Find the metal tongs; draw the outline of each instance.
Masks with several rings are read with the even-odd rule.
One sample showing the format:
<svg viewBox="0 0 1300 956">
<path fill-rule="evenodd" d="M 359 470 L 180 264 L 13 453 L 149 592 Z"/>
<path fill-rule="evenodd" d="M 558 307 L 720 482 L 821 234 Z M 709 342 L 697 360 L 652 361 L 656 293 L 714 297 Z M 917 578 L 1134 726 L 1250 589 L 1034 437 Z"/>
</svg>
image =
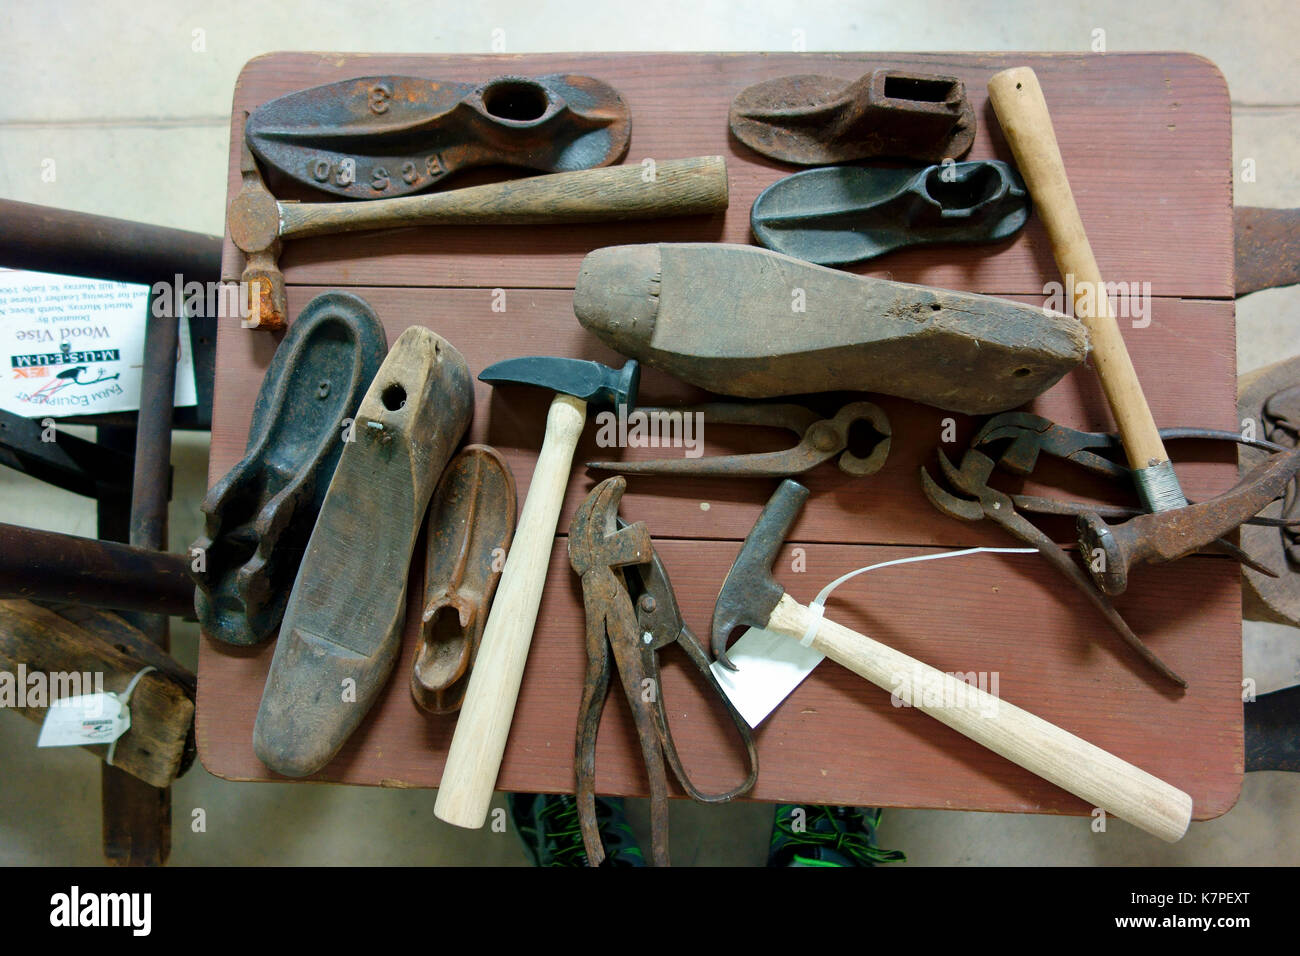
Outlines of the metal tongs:
<svg viewBox="0 0 1300 956">
<path fill-rule="evenodd" d="M 892 433 L 889 421 L 883 410 L 874 404 L 866 401 L 845 404 L 830 418 L 797 404 L 715 403 L 673 407 L 642 407 L 637 412 L 665 422 L 682 421 L 686 415 L 701 414 L 705 424 L 752 425 L 786 429 L 801 437 L 797 445 L 782 451 L 697 458 L 686 457 L 637 461 L 595 461 L 586 463 L 590 469 L 645 475 L 760 477 L 783 477 L 804 473 L 839 454 L 838 466 L 844 473 L 857 477 L 874 474 L 884 465 L 889 453 Z M 850 427 L 859 422 L 868 424 L 878 437 L 870 453 L 860 458 L 848 451 Z"/>
<path fill-rule="evenodd" d="M 750 790 L 758 777 L 757 753 L 749 726 L 732 705 L 713 675 L 704 645 L 685 624 L 666 573 L 653 548 L 645 523 L 628 524 L 616 515 L 627 481 L 619 475 L 599 483 L 576 513 L 568 535 L 571 566 L 581 576 L 586 620 L 587 668 L 578 719 L 575 754 L 576 796 L 585 849 L 590 865 L 597 866 L 606 857 L 597 826 L 595 803 L 595 758 L 597 733 L 612 672 L 611 653 L 636 727 L 650 785 L 653 865 L 668 865 L 668 793 L 665 760 L 689 797 L 704 803 L 725 803 Z M 720 794 L 704 794 L 692 783 L 681 762 L 670 731 L 661 689 L 657 652 L 676 642 L 716 693 L 739 732 L 746 748 L 749 772 L 743 783 Z"/>
</svg>

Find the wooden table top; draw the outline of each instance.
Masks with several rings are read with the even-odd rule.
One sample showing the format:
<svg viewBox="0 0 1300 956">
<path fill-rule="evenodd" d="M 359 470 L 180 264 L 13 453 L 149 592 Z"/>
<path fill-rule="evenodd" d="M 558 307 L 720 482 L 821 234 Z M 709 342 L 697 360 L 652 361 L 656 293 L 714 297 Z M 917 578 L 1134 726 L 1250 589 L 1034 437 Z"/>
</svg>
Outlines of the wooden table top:
<svg viewBox="0 0 1300 956">
<path fill-rule="evenodd" d="M 1080 211 L 1107 281 L 1150 284 L 1151 313 L 1120 326 L 1159 424 L 1236 428 L 1230 116 L 1225 80 L 1212 63 L 1184 54 L 667 54 L 440 56 L 280 53 L 251 60 L 240 76 L 233 102 L 229 190 L 235 196 L 244 110 L 293 90 L 356 76 L 397 73 L 475 82 L 503 74 L 586 73 L 617 87 L 631 107 L 634 131 L 625 163 L 720 153 L 727 161 L 732 199 L 725 215 L 639 223 L 530 227 L 425 227 L 289 241 L 282 254 L 291 317 L 326 288 L 346 288 L 366 298 L 384 322 L 390 343 L 412 323 L 435 329 L 463 352 L 473 371 L 514 355 L 555 354 L 622 362 L 578 325 L 570 294 L 583 255 L 604 245 L 659 241 L 749 242 L 748 215 L 757 193 L 794 169 L 763 159 L 729 136 L 726 113 L 735 93 L 757 81 L 793 73 L 826 73 L 849 80 L 881 67 L 953 74 L 964 80 L 980 126 L 968 159 L 1012 159 L 986 98 L 987 79 L 1000 69 L 1029 63 L 1040 77 Z M 1173 693 L 1141 667 L 1079 594 L 1035 555 L 995 555 L 889 569 L 856 578 L 837 591 L 827 610 L 830 617 L 945 671 L 997 672 L 1001 696 L 1191 793 L 1196 820 L 1214 818 L 1234 805 L 1242 780 L 1240 578 L 1235 564 L 1209 556 L 1138 570 L 1117 607 L 1144 641 L 1191 682 L 1186 693 Z M 1084 803 L 912 709 L 892 707 L 889 694 L 827 661 L 757 730 L 761 773 L 750 798 L 771 801 L 1085 814 Z M 1017 544 L 988 523 L 967 524 L 939 515 L 920 493 L 919 468 L 934 467 L 948 417 L 955 420 L 956 440 L 941 446 L 958 458 L 976 422 L 901 400 L 874 396 L 893 422 L 893 451 L 882 473 L 854 480 L 827 464 L 803 477 L 813 494 L 776 565 L 778 579 L 803 603 L 847 569 L 938 548 Z M 597 451 L 591 427 L 578 450 L 498 789 L 572 793 L 574 735 L 584 662 L 581 588 L 568 563 L 563 534 L 577 505 L 601 476 L 579 467 Z M 649 524 L 689 625 L 705 639 L 717 590 L 775 481 L 632 479 L 621 513 Z M 419 712 L 407 690 L 423 584 L 423 536 L 410 572 L 404 654 L 368 719 L 315 780 L 403 787 L 437 787 L 455 722 Z M 197 737 L 201 760 L 212 773 L 234 780 L 280 780 L 252 754 L 252 729 L 274 644 L 234 649 L 205 637 L 200 650 Z M 1033 217 L 1021 235 L 998 245 L 907 250 L 853 268 L 861 273 L 1042 303 L 1045 283 L 1058 279 L 1043 225 Z M 705 789 L 725 789 L 743 775 L 738 738 L 675 651 L 665 653 L 663 691 L 674 736 L 691 776 Z M 256 392 L 279 338 L 226 320 L 219 329 L 210 482 L 241 460 Z M 547 404 L 532 391 L 476 385 L 476 412 L 468 439 L 499 447 L 514 470 L 523 503 L 535 462 Z M 597 786 L 603 794 L 646 795 L 646 780 L 626 703 L 616 690 L 607 704 L 597 754 Z M 1095 431 L 1114 428 L 1095 376 L 1087 367 L 1076 370 L 1028 408 L 1063 424 Z M 1178 471 L 1190 499 L 1220 493 L 1236 480 L 1235 452 L 1183 447 Z M 781 447 L 778 432 L 711 427 L 705 455 Z M 702 393 L 647 370 L 641 404 L 697 399 Z M 1039 475 L 1079 496 L 1099 499 L 1106 492 L 1048 464 Z M 243 260 L 227 238 L 224 271 L 237 278 Z M 448 187 L 484 181 L 491 175 L 476 171 L 452 178 Z M 1047 526 L 1058 542 L 1073 540 L 1068 523 Z M 270 180 L 281 197 L 317 198 Z M 803 571 L 792 570 L 794 547 L 804 549 Z M 506 311 L 492 310 L 498 289 L 505 289 Z M 1024 481 L 1025 492 L 1049 493 L 1048 486 Z"/>
</svg>

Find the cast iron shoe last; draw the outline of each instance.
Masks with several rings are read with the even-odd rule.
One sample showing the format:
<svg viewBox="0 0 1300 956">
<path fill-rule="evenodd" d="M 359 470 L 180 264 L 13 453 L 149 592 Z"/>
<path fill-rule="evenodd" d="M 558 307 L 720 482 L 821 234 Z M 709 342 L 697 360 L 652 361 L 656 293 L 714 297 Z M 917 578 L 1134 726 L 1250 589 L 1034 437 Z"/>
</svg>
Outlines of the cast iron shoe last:
<svg viewBox="0 0 1300 956">
<path fill-rule="evenodd" d="M 288 776 L 307 776 L 327 764 L 363 719 L 384 686 L 397 657 L 406 610 L 406 593 L 410 558 L 433 487 L 468 426 L 472 412 L 472 384 L 467 364 L 456 348 L 426 328 L 411 327 L 397 340 L 357 411 L 353 439 L 345 446 L 288 603 L 252 737 L 256 755 L 272 770 Z"/>
<path fill-rule="evenodd" d="M 479 84 L 405 76 L 367 76 L 300 90 L 263 104 L 251 113 L 246 128 L 247 143 L 259 159 L 304 185 L 351 199 L 397 198 L 426 190 L 461 169 L 491 164 L 546 172 L 572 171 L 611 165 L 626 153 L 631 133 L 630 109 L 617 91 L 594 77 L 556 73 L 534 78 L 504 75 Z"/>
<path fill-rule="evenodd" d="M 264 377 L 253 412 L 245 457 L 212 487 L 201 506 L 205 519 L 205 533 L 192 544 L 189 554 L 202 556 L 189 566 L 196 584 L 195 609 L 202 628 L 209 636 L 233 645 L 252 645 L 266 638 L 279 624 L 308 539 L 344 447 L 344 420 L 353 414 L 386 354 L 384 328 L 368 305 L 355 295 L 330 291 L 314 298 L 298 317 L 279 346 Z"/>
<path fill-rule="evenodd" d="M 427 555 L 425 577 L 425 602 L 418 650 L 411 676 L 411 692 L 417 705 L 433 714 L 450 714 L 460 708 L 506 554 L 512 539 L 516 521 L 517 497 L 513 474 L 500 454 L 490 446 L 470 444 L 450 462 L 434 493 L 426 524 Z"/>
<path fill-rule="evenodd" d="M 823 165 L 866 158 L 889 157 L 927 162 L 959 157 L 969 150 L 976 134 L 976 117 L 962 81 L 954 76 L 878 69 L 854 81 L 837 77 L 805 74 L 779 77 L 750 86 L 737 95 L 730 108 L 729 125 L 736 138 L 760 154 L 781 161 L 806 165 Z"/>
<path fill-rule="evenodd" d="M 904 247 L 946 243 L 959 244 L 994 243 L 1011 237 L 1027 223 L 1031 205 L 1024 182 L 1010 166 L 998 160 L 931 165 L 922 169 L 893 169 L 847 166 L 807 170 L 779 180 L 759 195 L 751 210 L 751 228 L 756 239 L 768 249 L 821 265 L 842 265 L 869 260 Z"/>
</svg>

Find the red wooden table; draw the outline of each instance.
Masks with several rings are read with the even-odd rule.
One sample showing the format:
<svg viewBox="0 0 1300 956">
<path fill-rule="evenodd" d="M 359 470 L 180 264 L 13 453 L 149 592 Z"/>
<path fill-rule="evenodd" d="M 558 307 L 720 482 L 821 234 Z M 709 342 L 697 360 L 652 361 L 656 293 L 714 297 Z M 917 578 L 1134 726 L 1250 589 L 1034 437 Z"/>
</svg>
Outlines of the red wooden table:
<svg viewBox="0 0 1300 956">
<path fill-rule="evenodd" d="M 734 95 L 753 82 L 792 73 L 828 73 L 849 80 L 881 66 L 953 74 L 964 80 L 981 126 L 968 159 L 1012 158 L 986 99 L 986 80 L 999 69 L 1028 63 L 1039 74 L 1085 225 L 1107 281 L 1151 284 L 1151 313 L 1122 329 L 1159 424 L 1236 427 L 1229 99 L 1224 80 L 1212 63 L 1183 54 L 1034 55 L 766 54 L 387 56 L 286 53 L 256 58 L 242 72 L 233 101 L 230 196 L 238 189 L 238 144 L 244 111 L 285 92 L 350 77 L 386 73 L 479 82 L 500 74 L 587 73 L 619 88 L 634 113 L 629 162 L 719 153 L 727 158 L 732 201 L 725 215 L 640 223 L 534 227 L 411 228 L 287 242 L 282 256 L 291 316 L 325 288 L 348 288 L 366 298 L 385 323 L 390 343 L 410 324 L 427 325 L 458 346 L 476 373 L 494 360 L 524 354 L 556 354 L 622 362 L 581 328 L 572 314 L 571 291 L 582 256 L 603 245 L 658 241 L 749 242 L 748 211 L 759 191 L 792 169 L 766 160 L 729 137 L 726 112 Z M 1206 556 L 1139 570 L 1118 607 L 1137 633 L 1192 684 L 1185 694 L 1171 692 L 1128 654 L 1088 604 L 1037 556 L 1007 555 L 895 568 L 858 577 L 840 589 L 827 607 L 831 617 L 946 671 L 998 672 L 1000 695 L 1191 793 L 1197 820 L 1216 817 L 1236 802 L 1242 775 L 1240 583 L 1235 564 Z M 889 695 L 827 661 L 757 731 L 762 771 L 752 797 L 758 800 L 1086 814 L 1083 802 L 976 745 L 917 711 L 892 706 Z M 791 595 L 805 603 L 832 577 L 869 563 L 946 547 L 1015 544 L 991 525 L 960 523 L 937 513 L 920 493 L 919 467 L 934 466 L 948 413 L 887 397 L 876 399 L 894 424 L 893 452 L 882 473 L 852 480 L 827 464 L 804 477 L 813 495 L 775 568 Z M 584 661 L 581 590 L 568 564 L 563 534 L 577 505 L 600 476 L 574 468 L 499 786 L 502 790 L 571 792 L 573 743 Z M 705 636 L 718 587 L 775 481 L 632 480 L 621 513 L 648 523 L 691 627 Z M 407 691 L 423 578 L 422 539 L 411 573 L 403 658 L 370 716 L 316 780 L 408 787 L 437 786 L 455 721 L 419 712 Z M 250 737 L 273 646 L 238 649 L 205 638 L 200 652 L 197 736 L 202 763 L 216 775 L 239 780 L 276 779 L 254 756 Z M 907 250 L 856 268 L 868 274 L 1043 303 L 1045 283 L 1058 279 L 1044 230 L 1033 218 L 1022 234 L 1000 245 Z M 278 339 L 228 321 L 219 330 L 210 480 L 241 459 L 256 391 Z M 735 732 L 671 651 L 662 684 L 673 730 L 691 775 L 705 788 L 724 789 L 742 774 Z M 478 382 L 471 439 L 501 448 L 526 496 L 548 402 L 525 389 L 493 390 Z M 626 703 L 615 692 L 606 710 L 597 756 L 598 789 L 606 794 L 645 795 L 645 780 Z M 1082 367 L 1032 404 L 1031 410 L 1073 427 L 1113 429 L 1095 374 Z M 1193 500 L 1223 491 L 1236 480 L 1235 456 L 1227 450 L 1178 463 L 1184 489 Z M 781 435 L 717 427 L 709 431 L 705 454 L 780 447 Z M 640 397 L 644 405 L 698 398 L 701 393 L 647 370 Z M 958 458 L 975 423 L 955 415 L 957 435 L 944 449 Z M 237 277 L 243 260 L 227 240 L 226 273 Z M 590 427 L 574 461 L 597 457 Z M 1065 523 L 1048 529 L 1064 544 L 1073 538 Z M 795 546 L 807 555 L 801 574 L 791 568 Z M 478 172 L 458 176 L 448 187 L 483 181 Z M 1050 464 L 1040 470 L 1045 480 L 1069 479 Z M 1070 491 L 1090 496 L 1100 489 L 1073 482 Z M 506 311 L 493 310 L 497 289 L 505 289 Z M 309 197 L 273 180 L 279 195 Z"/>
</svg>

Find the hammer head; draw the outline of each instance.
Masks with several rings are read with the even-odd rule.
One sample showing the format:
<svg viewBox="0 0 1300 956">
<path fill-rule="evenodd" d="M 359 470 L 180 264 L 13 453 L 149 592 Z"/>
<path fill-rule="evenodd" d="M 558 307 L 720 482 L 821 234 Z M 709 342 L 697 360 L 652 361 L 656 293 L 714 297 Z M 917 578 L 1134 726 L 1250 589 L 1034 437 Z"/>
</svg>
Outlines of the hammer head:
<svg viewBox="0 0 1300 956">
<path fill-rule="evenodd" d="M 277 331 L 287 325 L 287 305 L 283 275 L 277 262 L 281 248 L 279 205 L 265 185 L 246 139 L 241 139 L 241 189 L 231 204 L 228 217 L 228 228 L 232 240 L 245 256 L 245 267 L 240 279 L 248 289 L 246 327 Z"/>
<path fill-rule="evenodd" d="M 732 631 L 741 626 L 764 628 L 785 590 L 772 576 L 772 565 L 788 533 L 809 495 L 807 488 L 788 478 L 782 483 L 764 508 L 758 520 L 746 539 L 722 586 L 716 603 L 712 624 L 712 650 L 718 662 L 728 669 L 737 670 L 726 655 L 726 645 Z"/>
<path fill-rule="evenodd" d="M 529 356 L 501 361 L 489 366 L 478 376 L 480 380 L 491 384 L 504 383 L 535 385 L 601 405 L 626 406 L 629 411 L 634 407 L 639 386 L 639 362 L 630 359 L 619 371 L 594 361 L 548 356 Z"/>
</svg>

